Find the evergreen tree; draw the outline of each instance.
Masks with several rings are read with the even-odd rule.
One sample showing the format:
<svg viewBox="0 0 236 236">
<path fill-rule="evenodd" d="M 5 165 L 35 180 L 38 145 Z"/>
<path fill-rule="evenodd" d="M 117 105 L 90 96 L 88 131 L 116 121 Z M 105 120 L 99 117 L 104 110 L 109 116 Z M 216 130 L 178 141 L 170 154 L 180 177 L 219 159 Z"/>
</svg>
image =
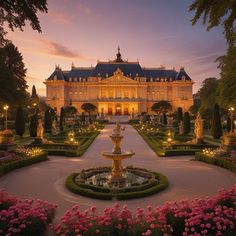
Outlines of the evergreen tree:
<svg viewBox="0 0 236 236">
<path fill-rule="evenodd" d="M 177 115 L 177 119 L 178 125 L 182 120 L 183 122 L 183 112 L 182 107 L 178 107 Z"/>
<path fill-rule="evenodd" d="M 65 108 L 61 107 L 60 116 L 60 130 L 63 131 L 64 127 L 64 109 Z"/>
<path fill-rule="evenodd" d="M 38 97 L 36 90 L 35 85 L 32 86 L 32 91 L 31 98 L 35 99 L 39 98 Z"/>
<path fill-rule="evenodd" d="M 211 133 L 214 139 L 218 139 L 223 135 L 222 130 L 221 120 L 219 108 L 219 105 L 216 103 L 214 107 L 213 114 L 212 125 L 211 129 Z"/>
<path fill-rule="evenodd" d="M 190 133 L 191 129 L 190 117 L 188 112 L 186 112 L 184 113 L 183 122 L 184 134 L 186 134 Z"/>
<path fill-rule="evenodd" d="M 38 121 L 38 114 L 36 113 L 31 117 L 29 129 L 30 133 L 30 136 L 33 137 L 37 137 L 37 133 Z"/>
<path fill-rule="evenodd" d="M 16 114 L 15 123 L 15 127 L 16 135 L 18 135 L 22 137 L 25 131 L 25 120 L 23 110 L 21 106 L 19 107 L 18 108 Z"/>
<path fill-rule="evenodd" d="M 166 113 L 163 113 L 163 124 L 166 125 L 167 125 L 167 118 Z"/>
<path fill-rule="evenodd" d="M 7 43 L 4 47 L 0 47 L 0 72 L 1 70 L 0 77 L 0 101 L 8 104 L 12 106 L 17 104 L 21 105 L 25 103 L 28 97 L 27 86 L 28 88 L 25 78 L 26 74 L 26 70 L 21 53 L 19 52 L 17 47 L 11 43 Z"/>
<path fill-rule="evenodd" d="M 45 132 L 49 132 L 49 134 L 52 130 L 52 120 L 53 122 L 51 111 L 53 109 L 47 108 L 49 109 L 46 109 L 44 116 L 44 126 Z"/>
</svg>

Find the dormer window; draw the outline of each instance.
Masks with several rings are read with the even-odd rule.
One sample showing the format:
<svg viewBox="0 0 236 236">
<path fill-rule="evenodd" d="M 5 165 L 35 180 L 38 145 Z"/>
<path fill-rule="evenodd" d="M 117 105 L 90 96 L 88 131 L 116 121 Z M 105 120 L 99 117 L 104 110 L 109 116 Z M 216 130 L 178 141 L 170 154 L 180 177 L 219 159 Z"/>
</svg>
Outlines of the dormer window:
<svg viewBox="0 0 236 236">
<path fill-rule="evenodd" d="M 183 74 L 182 79 L 184 82 L 186 79 L 186 78 Z"/>
<path fill-rule="evenodd" d="M 164 80 L 164 78 L 161 78 L 161 82 L 165 81 Z"/>
<path fill-rule="evenodd" d="M 72 78 L 70 76 L 69 81 L 70 82 L 72 82 Z"/>
<path fill-rule="evenodd" d="M 77 78 L 75 76 L 74 81 L 77 82 Z"/>
<path fill-rule="evenodd" d="M 106 78 L 108 78 L 108 73 L 106 73 Z"/>
<path fill-rule="evenodd" d="M 172 82 L 172 78 L 169 78 L 169 81 Z"/>
<path fill-rule="evenodd" d="M 55 82 L 57 80 L 57 76 L 55 74 L 53 79 L 54 79 Z"/>
<path fill-rule="evenodd" d="M 153 78 L 151 76 L 150 81 L 151 82 L 153 82 Z"/>
<path fill-rule="evenodd" d="M 79 82 L 83 81 L 82 80 L 81 76 L 80 78 L 79 76 Z"/>
<path fill-rule="evenodd" d="M 140 74 L 136 73 L 136 77 L 140 76 L 138 75 Z"/>
</svg>

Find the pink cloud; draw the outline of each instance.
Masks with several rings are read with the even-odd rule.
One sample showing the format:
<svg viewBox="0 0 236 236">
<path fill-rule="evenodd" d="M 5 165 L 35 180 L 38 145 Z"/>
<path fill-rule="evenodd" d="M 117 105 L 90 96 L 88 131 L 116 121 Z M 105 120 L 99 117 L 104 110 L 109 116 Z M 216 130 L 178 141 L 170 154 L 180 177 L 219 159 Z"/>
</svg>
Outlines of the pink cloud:
<svg viewBox="0 0 236 236">
<path fill-rule="evenodd" d="M 88 58 L 80 54 L 73 50 L 72 50 L 65 46 L 57 42 L 45 39 L 41 40 L 41 41 L 45 50 L 46 50 L 48 54 L 57 56 L 67 58 L 76 58 L 84 60 L 88 60 Z"/>
</svg>

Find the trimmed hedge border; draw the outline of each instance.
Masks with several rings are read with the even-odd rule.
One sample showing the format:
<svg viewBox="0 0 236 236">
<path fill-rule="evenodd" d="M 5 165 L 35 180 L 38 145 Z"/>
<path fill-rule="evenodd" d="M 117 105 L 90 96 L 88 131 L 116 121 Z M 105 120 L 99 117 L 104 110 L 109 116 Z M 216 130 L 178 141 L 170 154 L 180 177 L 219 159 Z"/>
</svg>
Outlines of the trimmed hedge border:
<svg viewBox="0 0 236 236">
<path fill-rule="evenodd" d="M 0 177 L 9 172 L 16 169 L 31 165 L 39 162 L 48 160 L 48 156 L 46 152 L 44 152 L 44 153 L 35 157 L 34 157 L 27 159 L 19 160 L 10 162 L 1 166 L 0 167 Z"/>
<path fill-rule="evenodd" d="M 167 177 L 161 173 L 153 172 L 158 180 L 159 181 L 157 185 L 152 184 L 152 185 L 147 186 L 148 188 L 147 189 L 143 189 L 138 187 L 133 187 L 129 188 L 130 190 L 133 188 L 134 190 L 133 192 L 129 191 L 120 193 L 114 193 L 108 188 L 94 186 L 86 184 L 81 184 L 79 185 L 74 182 L 74 178 L 80 173 L 73 173 L 67 177 L 65 185 L 73 193 L 93 198 L 105 200 L 112 200 L 115 196 L 118 200 L 122 200 L 131 199 L 145 197 L 159 192 L 164 190 L 165 189 L 169 186 L 169 183 Z"/>
<path fill-rule="evenodd" d="M 227 169 L 235 173 L 236 173 L 236 163 L 234 163 L 228 160 L 226 160 L 222 158 L 210 157 L 202 153 L 198 152 L 195 155 L 195 160 L 204 162 L 210 164 L 216 165 L 223 168 Z"/>
<path fill-rule="evenodd" d="M 120 193 L 116 195 L 117 199 L 120 200 L 127 200 L 129 199 L 140 198 L 155 194 L 156 193 L 160 192 L 167 188 L 169 186 L 169 182 L 166 176 L 160 173 L 154 172 L 152 173 L 155 173 L 156 177 L 159 181 L 159 183 L 158 184 L 151 187 L 145 190 L 130 192 L 124 193 Z"/>
<path fill-rule="evenodd" d="M 155 153 L 160 157 L 172 156 L 189 155 L 194 155 L 198 152 L 199 152 L 205 147 L 209 148 L 216 147 L 215 145 L 211 145 L 207 144 L 205 145 L 199 144 L 193 145 L 195 144 L 174 144 L 169 147 L 169 149 L 166 149 L 162 147 L 161 143 L 157 141 L 155 136 L 153 137 L 150 135 L 144 133 L 137 130 L 135 126 L 133 126 L 133 127 L 144 140 Z M 180 149 L 182 147 L 185 149 Z M 160 140 L 162 140 L 161 137 Z"/>
<path fill-rule="evenodd" d="M 79 157 L 83 155 L 84 153 L 89 147 L 95 139 L 100 133 L 101 132 L 96 132 L 96 133 L 92 135 L 88 138 L 89 137 L 85 137 L 81 142 L 83 144 L 78 146 L 76 145 L 65 144 L 57 143 L 50 144 L 36 145 L 32 144 L 25 146 L 28 147 L 38 147 L 42 149 L 48 153 L 50 155 L 54 155 L 70 157 Z M 52 148 L 49 147 L 51 146 Z"/>
<path fill-rule="evenodd" d="M 74 178 L 79 174 L 77 173 L 73 173 L 67 177 L 66 182 L 66 187 L 72 192 L 76 194 L 77 194 L 93 198 L 105 200 L 112 200 L 113 195 L 112 194 L 111 192 L 107 193 L 103 192 L 95 192 L 91 189 L 85 188 L 81 186 L 81 187 L 74 182 Z"/>
</svg>

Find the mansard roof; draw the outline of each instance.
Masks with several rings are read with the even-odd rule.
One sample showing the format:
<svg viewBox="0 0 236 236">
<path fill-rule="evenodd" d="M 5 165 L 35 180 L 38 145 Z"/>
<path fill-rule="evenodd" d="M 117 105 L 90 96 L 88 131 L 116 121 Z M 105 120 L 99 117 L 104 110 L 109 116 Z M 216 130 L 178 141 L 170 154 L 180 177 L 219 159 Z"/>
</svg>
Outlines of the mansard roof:
<svg viewBox="0 0 236 236">
<path fill-rule="evenodd" d="M 171 81 L 184 80 L 191 81 L 191 79 L 182 66 L 179 72 L 174 69 L 166 69 L 162 67 L 160 68 L 142 68 L 138 62 L 131 62 L 123 61 L 121 62 L 111 61 L 108 62 L 98 62 L 96 67 L 72 67 L 70 71 L 63 71 L 58 67 L 56 67 L 55 71 L 51 74 L 48 80 L 54 80 L 55 76 L 57 76 L 57 80 L 62 80 L 69 81 L 69 78 L 81 78 L 86 79 L 89 77 L 100 77 L 103 79 L 112 76 L 117 69 L 120 69 L 124 75 L 133 79 L 136 77 L 146 77 L 148 81 L 156 81 L 156 79 L 167 78 L 167 81 L 171 79 Z"/>
<path fill-rule="evenodd" d="M 139 63 L 137 62 L 134 63 L 130 62 L 116 62 L 112 61 L 114 62 L 99 62 L 94 69 L 91 74 L 92 77 L 100 77 L 104 78 L 112 76 L 114 73 L 118 68 L 123 72 L 124 76 L 135 78 L 136 76 L 141 77 L 145 77 L 145 75 Z"/>
</svg>

